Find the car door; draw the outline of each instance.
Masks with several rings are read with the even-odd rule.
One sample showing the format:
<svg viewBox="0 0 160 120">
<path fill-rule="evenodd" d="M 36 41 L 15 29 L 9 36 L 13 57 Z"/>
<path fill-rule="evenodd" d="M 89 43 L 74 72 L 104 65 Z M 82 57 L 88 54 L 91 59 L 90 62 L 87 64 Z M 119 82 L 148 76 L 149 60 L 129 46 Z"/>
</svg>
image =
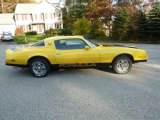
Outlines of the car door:
<svg viewBox="0 0 160 120">
<path fill-rule="evenodd" d="M 92 48 L 90 47 L 89 49 L 85 49 L 85 46 L 89 46 L 84 40 L 77 38 L 79 39 L 75 38 L 71 38 L 73 39 L 68 39 L 56 40 L 54 41 L 55 47 L 55 56 L 57 64 L 69 64 L 86 63 L 96 63 L 100 62 L 100 55 L 97 49 L 96 48 Z"/>
</svg>

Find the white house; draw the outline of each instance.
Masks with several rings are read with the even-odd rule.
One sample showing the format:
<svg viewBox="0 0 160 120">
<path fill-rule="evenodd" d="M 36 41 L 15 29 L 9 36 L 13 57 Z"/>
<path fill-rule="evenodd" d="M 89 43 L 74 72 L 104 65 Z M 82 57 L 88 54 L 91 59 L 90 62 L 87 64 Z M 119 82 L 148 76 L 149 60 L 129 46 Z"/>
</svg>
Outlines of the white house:
<svg viewBox="0 0 160 120">
<path fill-rule="evenodd" d="M 9 14 L 0 14 L 0 34 L 4 32 L 11 32 L 13 36 L 15 34 L 15 30 L 16 28 L 13 14 L 7 13 Z"/>
<path fill-rule="evenodd" d="M 24 32 L 33 31 L 37 31 L 39 33 L 44 33 L 45 30 L 49 30 L 50 28 L 57 29 L 63 29 L 62 17 L 62 13 L 61 9 L 45 0 L 40 1 L 42 2 L 36 3 L 26 3 L 20 4 L 18 3 L 16 7 L 14 15 L 15 19 L 15 23 L 17 28 L 22 28 Z"/>
</svg>

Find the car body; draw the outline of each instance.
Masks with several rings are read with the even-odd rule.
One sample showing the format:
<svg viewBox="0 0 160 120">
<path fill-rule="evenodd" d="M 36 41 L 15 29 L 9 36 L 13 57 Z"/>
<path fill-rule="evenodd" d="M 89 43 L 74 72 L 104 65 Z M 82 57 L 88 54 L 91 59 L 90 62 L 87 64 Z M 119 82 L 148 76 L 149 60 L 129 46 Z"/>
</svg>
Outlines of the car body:
<svg viewBox="0 0 160 120">
<path fill-rule="evenodd" d="M 1 35 L 1 40 L 4 41 L 9 41 L 13 40 L 13 36 L 12 36 L 11 32 L 3 32 L 2 37 Z"/>
<path fill-rule="evenodd" d="M 81 36 L 59 36 L 57 37 L 51 37 L 29 46 L 20 46 L 15 48 L 11 48 L 6 50 L 6 65 L 16 66 L 23 67 L 29 67 L 32 74 L 37 77 L 42 77 L 47 75 L 51 67 L 52 66 L 68 68 L 69 67 L 81 68 L 86 67 L 104 67 L 111 66 L 114 70 L 116 73 L 120 73 L 121 74 L 129 72 L 132 66 L 132 63 L 143 62 L 147 61 L 148 56 L 147 55 L 146 51 L 133 47 L 124 46 L 120 45 L 99 45 L 92 43 Z"/>
<path fill-rule="evenodd" d="M 2 33 L 0 33 L 0 41 L 2 37 Z"/>
</svg>

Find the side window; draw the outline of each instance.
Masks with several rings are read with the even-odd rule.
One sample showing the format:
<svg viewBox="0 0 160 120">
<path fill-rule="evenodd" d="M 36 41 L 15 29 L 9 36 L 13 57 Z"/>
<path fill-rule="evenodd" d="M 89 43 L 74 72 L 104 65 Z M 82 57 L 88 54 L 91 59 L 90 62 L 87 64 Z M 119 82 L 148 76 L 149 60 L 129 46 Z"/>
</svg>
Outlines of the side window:
<svg viewBox="0 0 160 120">
<path fill-rule="evenodd" d="M 86 45 L 87 47 L 87 43 L 80 39 L 61 39 L 63 40 L 58 40 L 54 41 L 55 43 L 56 49 L 66 50 L 75 49 L 84 49 L 85 47 Z"/>
<path fill-rule="evenodd" d="M 44 40 L 41 41 L 36 43 L 31 46 L 35 46 L 33 47 L 37 46 L 45 46 Z"/>
</svg>

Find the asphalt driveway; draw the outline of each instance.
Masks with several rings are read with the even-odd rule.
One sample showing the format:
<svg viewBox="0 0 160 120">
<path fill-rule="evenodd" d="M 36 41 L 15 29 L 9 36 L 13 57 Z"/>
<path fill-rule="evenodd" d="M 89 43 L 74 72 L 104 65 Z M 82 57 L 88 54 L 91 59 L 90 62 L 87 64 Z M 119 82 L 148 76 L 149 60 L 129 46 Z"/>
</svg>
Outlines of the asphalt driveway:
<svg viewBox="0 0 160 120">
<path fill-rule="evenodd" d="M 138 47 L 147 50 L 149 54 L 149 61 L 146 63 L 140 63 L 133 65 L 133 69 L 130 73 L 123 75 L 119 75 L 112 73 L 111 69 L 102 70 L 92 69 L 70 70 L 64 70 L 53 72 L 44 78 L 35 78 L 30 75 L 27 69 L 19 69 L 9 66 L 5 66 L 4 62 L 5 56 L 5 52 L 6 48 L 13 46 L 11 42 L 10 45 L 4 43 L 0 45 L 0 120 L 159 120 L 160 118 L 160 45 L 136 44 L 130 44 Z"/>
</svg>

